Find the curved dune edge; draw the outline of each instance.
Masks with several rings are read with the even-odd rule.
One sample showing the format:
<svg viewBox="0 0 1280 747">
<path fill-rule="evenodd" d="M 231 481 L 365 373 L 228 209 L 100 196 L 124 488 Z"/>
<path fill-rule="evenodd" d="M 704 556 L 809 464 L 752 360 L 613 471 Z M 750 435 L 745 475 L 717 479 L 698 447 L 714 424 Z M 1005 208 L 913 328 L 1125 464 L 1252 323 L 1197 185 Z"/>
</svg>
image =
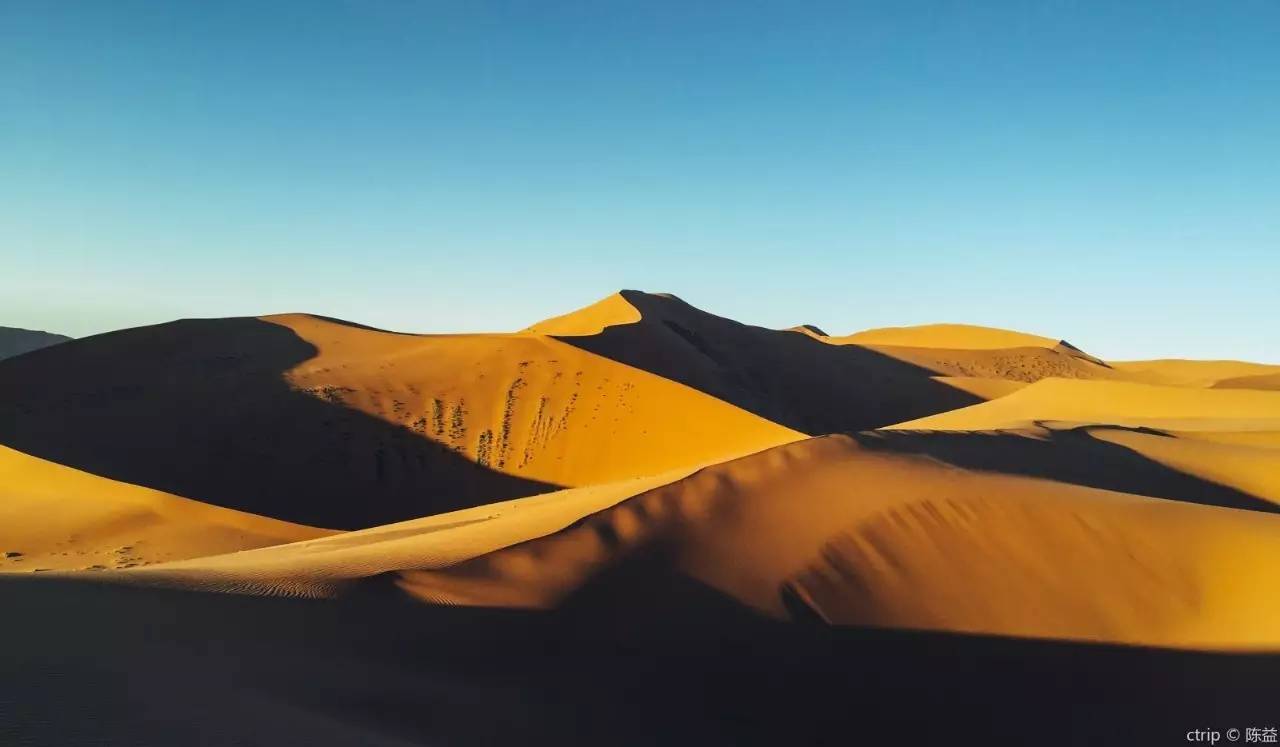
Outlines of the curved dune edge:
<svg viewBox="0 0 1280 747">
<path fill-rule="evenodd" d="M 815 616 L 832 623 L 1191 648 L 1266 649 L 1280 648 L 1280 517 L 1129 495 L 1042 480 L 962 470 L 926 458 L 868 451 L 846 436 L 831 436 L 804 441 L 705 469 L 681 481 L 637 495 L 557 533 L 476 558 L 446 570 L 404 571 L 399 584 L 408 594 L 431 603 L 534 608 L 556 607 L 633 566 L 625 588 L 611 589 L 610 601 L 635 614 L 680 614 L 657 601 L 673 576 L 689 576 L 768 616 L 786 619 Z"/>
<path fill-rule="evenodd" d="M 618 292 L 604 298 L 586 307 L 558 316 L 541 321 L 523 330 L 523 333 L 553 336 L 584 336 L 598 334 L 608 327 L 635 323 L 642 320 L 641 312 L 624 297 L 622 292 Z"/>
<path fill-rule="evenodd" d="M 1192 475 L 1219 485 L 1223 485 L 1271 502 L 1280 505 L 1280 447 L 1243 443 L 1225 443 L 1192 437 L 1179 437 L 1173 434 L 1146 433 L 1127 430 L 1107 429 L 1090 429 L 1092 438 L 1124 446 L 1151 460 L 1187 475 Z"/>
<path fill-rule="evenodd" d="M 979 350 L 1024 347 L 1036 347 L 1053 348 L 1061 341 L 1046 337 L 1009 330 L 975 325 L 942 323 L 911 326 L 877 328 L 860 331 L 849 335 L 830 338 L 833 343 L 846 344 L 898 346 Z"/>
<path fill-rule="evenodd" d="M 332 597 L 354 580 L 406 568 L 441 568 L 561 530 L 582 517 L 604 509 L 637 494 L 688 476 L 694 466 L 666 473 L 612 483 L 570 489 L 289 544 L 145 567 L 101 577 L 112 582 L 167 586 L 209 591 L 303 597 Z"/>
<path fill-rule="evenodd" d="M 254 549 L 331 535 L 335 532 L 205 504 L 167 493 L 93 475 L 0 446 L 0 552 L 22 554 L 0 560 L 0 573 L 42 570 L 113 569 Z"/>
<path fill-rule="evenodd" d="M 1091 381 L 1052 378 L 1039 381 L 1007 396 L 991 401 L 890 426 L 885 429 L 914 430 L 994 430 L 1030 427 L 1041 421 L 1092 423 L 1180 430 L 1239 431 L 1280 429 L 1280 392 L 1216 389 L 1197 389 L 1115 381 Z"/>
</svg>

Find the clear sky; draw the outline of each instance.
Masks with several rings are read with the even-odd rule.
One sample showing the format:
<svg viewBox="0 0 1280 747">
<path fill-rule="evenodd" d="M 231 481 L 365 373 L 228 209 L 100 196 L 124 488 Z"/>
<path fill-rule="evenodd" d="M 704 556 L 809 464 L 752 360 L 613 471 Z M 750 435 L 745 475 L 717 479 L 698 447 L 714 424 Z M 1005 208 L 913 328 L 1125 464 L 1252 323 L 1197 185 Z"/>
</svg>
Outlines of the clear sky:
<svg viewBox="0 0 1280 747">
<path fill-rule="evenodd" d="M 81 335 L 175 318 L 309 311 L 405 331 L 511 330 L 626 288 L 672 292 L 709 311 L 769 327 L 812 322 L 835 334 L 873 326 L 952 321 L 1004 326 L 1059 337 L 1108 357 L 1233 357 L 1280 362 L 1280 6 L 1275 0 L 1100 2 L 513 2 L 195 2 L 0 0 L 0 323 Z"/>
</svg>

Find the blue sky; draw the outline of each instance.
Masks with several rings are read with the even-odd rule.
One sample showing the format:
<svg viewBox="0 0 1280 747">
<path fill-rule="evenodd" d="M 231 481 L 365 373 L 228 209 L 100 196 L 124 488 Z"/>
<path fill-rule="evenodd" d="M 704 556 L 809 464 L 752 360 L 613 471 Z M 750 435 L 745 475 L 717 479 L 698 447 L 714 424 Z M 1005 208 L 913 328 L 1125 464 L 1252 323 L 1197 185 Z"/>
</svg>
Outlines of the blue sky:
<svg viewBox="0 0 1280 747">
<path fill-rule="evenodd" d="M 175 318 L 309 311 L 407 331 L 510 330 L 582 305 L 621 287 L 673 292 L 710 311 L 768 327 L 812 322 L 835 334 L 884 325 L 956 320 L 1059 336 L 1106 357 L 1228 357 L 1280 361 L 1280 3 L 1263 0 L 1220 2 L 518 2 L 61 2 L 0 0 L 0 323 L 81 335 Z"/>
</svg>

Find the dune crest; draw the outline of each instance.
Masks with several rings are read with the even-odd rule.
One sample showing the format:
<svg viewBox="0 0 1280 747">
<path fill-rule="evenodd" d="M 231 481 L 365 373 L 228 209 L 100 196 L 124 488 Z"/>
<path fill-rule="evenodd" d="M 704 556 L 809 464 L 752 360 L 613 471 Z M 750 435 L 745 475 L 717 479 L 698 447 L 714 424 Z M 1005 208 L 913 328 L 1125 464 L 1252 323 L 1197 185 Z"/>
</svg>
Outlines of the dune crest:
<svg viewBox="0 0 1280 747">
<path fill-rule="evenodd" d="M 911 326 L 876 328 L 831 338 L 833 342 L 844 344 L 878 345 L 975 350 L 1032 347 L 1054 348 L 1061 341 L 1041 336 L 1009 330 L 966 324 L 939 323 Z"/>
<path fill-rule="evenodd" d="M 606 327 L 636 323 L 642 319 L 641 313 L 619 292 L 606 297 L 586 307 L 539 322 L 522 331 L 531 334 L 562 336 L 578 336 L 600 334 Z"/>
<path fill-rule="evenodd" d="M 629 566 L 627 585 L 605 598 L 640 614 L 664 614 L 646 607 L 675 576 L 690 576 L 767 615 L 790 620 L 814 614 L 827 622 L 1176 646 L 1251 647 L 1280 645 L 1280 626 L 1256 610 L 1280 610 L 1280 517 L 1136 496 L 1030 478 L 968 471 L 917 456 L 865 450 L 849 437 L 831 436 L 784 446 L 707 469 L 678 482 L 637 495 L 561 531 L 439 571 L 405 571 L 401 585 L 409 595 L 434 603 L 543 608 L 561 606 Z M 1248 568 L 1248 583 L 1220 584 L 1224 576 L 1236 577 Z M 1052 562 L 1067 553 L 1073 563 Z"/>
</svg>

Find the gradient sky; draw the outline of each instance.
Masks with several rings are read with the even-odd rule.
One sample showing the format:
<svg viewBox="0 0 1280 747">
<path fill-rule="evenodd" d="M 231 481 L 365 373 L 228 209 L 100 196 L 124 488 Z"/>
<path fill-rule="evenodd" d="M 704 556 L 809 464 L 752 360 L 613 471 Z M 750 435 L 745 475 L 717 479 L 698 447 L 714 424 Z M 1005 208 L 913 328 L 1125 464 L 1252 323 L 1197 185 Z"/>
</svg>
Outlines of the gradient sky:
<svg viewBox="0 0 1280 747">
<path fill-rule="evenodd" d="M 877 326 L 956 320 L 1061 336 L 1103 357 L 1234 357 L 1280 363 L 1280 4 L 1271 0 L 1115 2 L 517 2 L 65 2 L 0 0 L 0 323 L 81 335 L 175 318 L 309 311 L 405 331 L 512 330 L 624 288 L 672 292 L 709 311 L 769 327 L 812 322 L 835 334 Z"/>
</svg>

